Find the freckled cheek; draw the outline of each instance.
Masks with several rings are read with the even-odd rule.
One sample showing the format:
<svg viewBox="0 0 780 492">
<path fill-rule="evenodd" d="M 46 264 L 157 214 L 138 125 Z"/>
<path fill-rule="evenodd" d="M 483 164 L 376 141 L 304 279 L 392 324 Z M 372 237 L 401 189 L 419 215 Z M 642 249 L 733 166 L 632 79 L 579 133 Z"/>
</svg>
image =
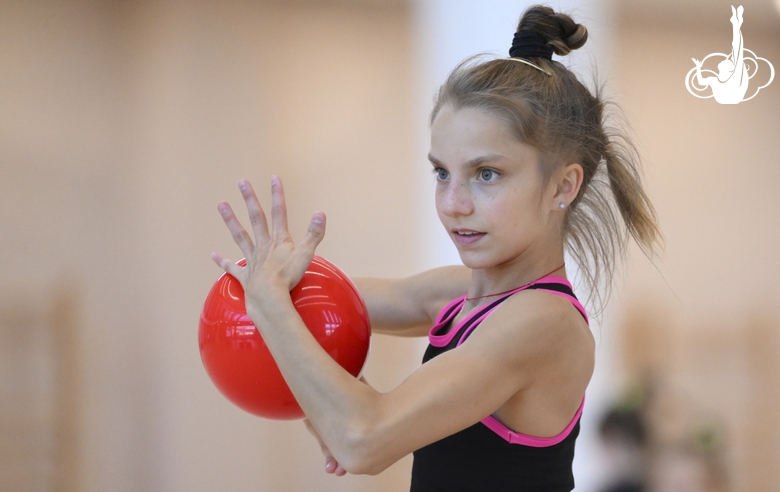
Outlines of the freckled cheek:
<svg viewBox="0 0 780 492">
<path fill-rule="evenodd" d="M 513 235 L 519 232 L 526 231 L 534 222 L 538 220 L 535 209 L 527 203 L 520 201 L 512 201 L 500 202 L 496 201 L 486 208 L 486 214 L 495 225 L 500 229 L 504 229 L 507 234 Z M 489 205 L 486 201 L 485 205 Z"/>
<path fill-rule="evenodd" d="M 490 195 L 485 194 L 480 197 L 479 201 L 484 209 L 490 211 L 491 215 L 505 217 L 508 215 L 516 215 L 518 211 L 522 210 L 523 208 L 521 201 L 512 196 Z"/>
</svg>

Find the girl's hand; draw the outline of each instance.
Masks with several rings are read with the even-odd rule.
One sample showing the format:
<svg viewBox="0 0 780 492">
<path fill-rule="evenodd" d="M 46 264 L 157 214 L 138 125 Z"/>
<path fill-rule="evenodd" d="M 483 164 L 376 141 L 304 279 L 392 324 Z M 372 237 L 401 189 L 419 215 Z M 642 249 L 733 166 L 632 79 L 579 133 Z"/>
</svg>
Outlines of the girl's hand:
<svg viewBox="0 0 780 492">
<path fill-rule="evenodd" d="M 283 187 L 280 179 L 275 176 L 272 179 L 272 228 L 270 232 L 265 214 L 249 182 L 241 180 L 239 187 L 245 201 L 253 231 L 254 240 L 241 225 L 227 202 L 220 203 L 218 209 L 234 240 L 243 253 L 247 263 L 245 267 L 241 267 L 216 252 L 212 254 L 212 258 L 223 270 L 236 278 L 244 288 L 247 306 L 262 305 L 263 301 L 276 302 L 281 294 L 288 296 L 290 291 L 300 280 L 312 260 L 316 248 L 323 238 L 325 230 L 325 215 L 321 212 L 315 212 L 305 237 L 296 247 L 288 231 L 287 214 Z"/>
<path fill-rule="evenodd" d="M 340 466 L 320 437 L 308 419 L 304 419 L 304 423 L 309 432 L 313 435 L 318 442 L 325 459 L 325 469 L 326 473 L 333 474 L 337 476 L 342 476 L 346 474 L 346 470 Z"/>
</svg>

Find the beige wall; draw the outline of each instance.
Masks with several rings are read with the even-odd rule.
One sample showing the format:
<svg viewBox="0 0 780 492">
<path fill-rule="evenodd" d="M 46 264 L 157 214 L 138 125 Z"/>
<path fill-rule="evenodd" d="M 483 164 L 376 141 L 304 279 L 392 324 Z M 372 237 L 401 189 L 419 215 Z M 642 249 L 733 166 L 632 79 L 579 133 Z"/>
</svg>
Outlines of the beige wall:
<svg viewBox="0 0 780 492">
<path fill-rule="evenodd" d="M 0 147 L 2 223 L 2 289 L 42 297 L 64 274 L 83 295 L 80 355 L 83 378 L 82 418 L 81 461 L 82 490 L 373 490 L 403 488 L 408 482 L 408 458 L 379 478 L 325 476 L 319 450 L 300 423 L 266 422 L 241 412 L 215 391 L 202 368 L 197 348 L 199 306 L 219 272 L 208 257 L 215 248 L 237 258 L 238 253 L 215 210 L 222 199 L 238 202 L 237 181 L 243 177 L 254 181 L 267 204 L 267 184 L 273 172 L 284 178 L 291 207 L 291 228 L 299 236 L 311 213 L 319 208 L 329 213 L 328 234 L 319 252 L 353 275 L 403 276 L 420 268 L 411 231 L 416 225 L 407 183 L 428 175 L 414 170 L 409 18 L 401 2 L 169 2 L 138 3 L 60 2 L 4 2 L 0 31 L 3 110 L 0 114 Z M 376 338 L 366 376 L 382 389 L 400 380 L 421 355 L 419 345 Z M 398 369 L 386 370 L 390 358 Z"/>
<path fill-rule="evenodd" d="M 627 114 L 644 160 L 647 186 L 658 211 L 667 246 L 656 268 L 635 249 L 613 298 L 612 327 L 637 330 L 642 323 L 646 328 L 645 339 L 630 339 L 623 366 L 633 370 L 652 360 L 664 392 L 672 401 L 667 418 L 690 417 L 686 425 L 710 418 L 725 424 L 725 468 L 732 490 L 780 490 L 780 477 L 774 464 L 780 457 L 780 337 L 780 294 L 776 285 L 780 272 L 780 222 L 775 185 L 780 179 L 780 86 L 777 79 L 754 99 L 734 106 L 719 105 L 712 99 L 696 99 L 685 90 L 684 75 L 694 66 L 691 58 L 701 59 L 711 52 L 731 52 L 730 12 L 726 4 L 721 15 L 709 24 L 693 15 L 661 21 L 633 16 L 624 11 L 618 28 L 618 98 Z M 780 15 L 771 10 L 762 20 L 747 5 L 742 30 L 746 47 L 780 67 Z"/>
<path fill-rule="evenodd" d="M 667 29 L 637 23 L 625 22 L 619 29 L 620 96 L 644 158 L 648 188 L 658 209 L 667 241 L 667 250 L 660 267 L 670 286 L 661 286 L 661 275 L 651 267 L 632 271 L 631 289 L 642 295 L 642 288 L 672 291 L 682 298 L 681 308 L 696 317 L 713 308 L 724 311 L 742 307 L 747 310 L 762 307 L 776 309 L 778 294 L 774 286 L 780 267 L 777 245 L 780 241 L 780 219 L 776 211 L 776 191 L 770 186 L 780 178 L 780 143 L 776 137 L 780 128 L 780 90 L 775 82 L 752 100 L 733 106 L 719 105 L 712 99 L 696 99 L 687 92 L 684 85 L 685 73 L 693 66 L 691 58 L 702 58 L 713 51 L 730 52 L 731 31 L 726 12 L 723 25 L 711 26 L 692 23 Z M 748 13 L 743 29 L 745 46 L 778 65 L 780 26 L 773 31 L 750 30 Z M 745 313 L 732 312 L 733 319 L 740 319 Z"/>
</svg>

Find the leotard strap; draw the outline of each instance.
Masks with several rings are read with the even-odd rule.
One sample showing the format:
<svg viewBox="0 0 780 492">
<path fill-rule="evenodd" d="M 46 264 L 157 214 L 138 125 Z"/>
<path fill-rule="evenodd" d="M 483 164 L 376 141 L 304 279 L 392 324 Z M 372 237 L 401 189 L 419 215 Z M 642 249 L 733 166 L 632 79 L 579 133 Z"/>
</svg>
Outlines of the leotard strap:
<svg viewBox="0 0 780 492">
<path fill-rule="evenodd" d="M 589 325 L 589 319 L 584 307 L 574 294 L 571 283 L 567 279 L 557 276 L 547 276 L 509 292 L 488 304 L 477 309 L 454 326 L 449 326 L 454 317 L 458 314 L 466 301 L 466 296 L 459 297 L 448 304 L 442 309 L 429 333 L 429 341 L 431 346 L 437 348 L 436 352 L 444 351 L 461 345 L 479 325 L 485 319 L 504 301 L 513 295 L 521 291 L 530 289 L 541 290 L 568 300 L 578 310 Z M 562 432 L 555 436 L 546 438 L 542 438 L 516 432 L 507 427 L 491 415 L 481 421 L 486 427 L 511 444 L 518 444 L 533 447 L 548 447 L 560 443 L 569 436 L 579 420 L 584 406 L 585 397 L 570 422 Z M 457 342 L 453 343 L 457 336 Z"/>
</svg>

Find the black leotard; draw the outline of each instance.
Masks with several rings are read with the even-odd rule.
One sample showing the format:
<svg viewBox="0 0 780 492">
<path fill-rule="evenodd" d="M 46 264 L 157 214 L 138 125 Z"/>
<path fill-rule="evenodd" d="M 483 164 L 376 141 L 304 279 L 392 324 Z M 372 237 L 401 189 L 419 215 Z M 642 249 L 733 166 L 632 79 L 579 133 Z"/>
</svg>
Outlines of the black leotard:
<svg viewBox="0 0 780 492">
<path fill-rule="evenodd" d="M 506 492 L 510 491 L 537 492 L 570 492 L 574 487 L 572 469 L 575 441 L 579 432 L 579 422 L 582 409 L 582 404 L 570 423 L 557 437 L 539 438 L 514 432 L 491 416 L 457 433 L 415 451 L 412 475 L 411 492 Z M 478 309 L 455 326 L 450 325 L 465 301 L 465 296 L 454 300 L 442 310 L 429 334 L 430 343 L 423 358 L 423 363 L 446 351 L 454 349 L 464 342 L 477 326 L 499 305 L 513 294 L 526 289 L 539 289 L 569 299 L 587 320 L 587 314 L 575 296 L 568 281 L 560 277 L 546 277 L 529 285 L 521 287 Z"/>
</svg>

